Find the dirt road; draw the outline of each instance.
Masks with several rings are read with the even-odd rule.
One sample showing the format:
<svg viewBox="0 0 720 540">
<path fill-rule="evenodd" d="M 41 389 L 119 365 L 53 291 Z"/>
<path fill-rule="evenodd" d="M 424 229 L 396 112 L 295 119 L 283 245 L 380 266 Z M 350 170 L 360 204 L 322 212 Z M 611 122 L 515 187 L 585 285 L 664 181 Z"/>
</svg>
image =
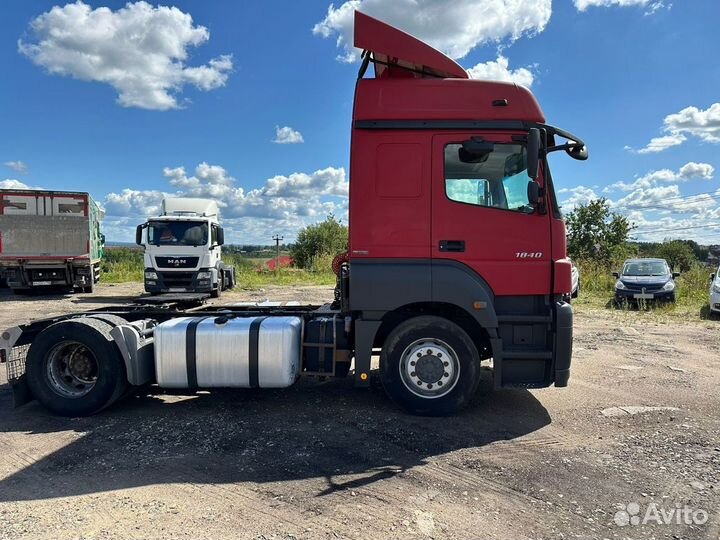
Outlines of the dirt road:
<svg viewBox="0 0 720 540">
<path fill-rule="evenodd" d="M 660 538 L 719 539 L 720 535 L 720 322 L 658 324 L 626 313 L 581 310 L 577 313 L 573 371 L 569 388 L 489 392 L 490 372 L 486 370 L 483 388 L 470 408 L 454 418 L 436 419 L 413 417 L 399 412 L 377 386 L 369 391 L 352 390 L 350 380 L 303 381 L 288 390 L 220 392 L 172 395 L 158 390 L 131 397 L 93 418 L 65 419 L 52 417 L 35 403 L 13 411 L 3 368 L 0 372 L 0 539 L 81 539 L 404 538 Z M 97 307 L 139 293 L 138 285 L 101 286 L 95 294 L 56 299 L 0 296 L 0 328 L 47 315 Z M 331 299 L 330 288 L 309 287 L 232 293 L 221 300 L 292 298 L 316 302 Z"/>
</svg>

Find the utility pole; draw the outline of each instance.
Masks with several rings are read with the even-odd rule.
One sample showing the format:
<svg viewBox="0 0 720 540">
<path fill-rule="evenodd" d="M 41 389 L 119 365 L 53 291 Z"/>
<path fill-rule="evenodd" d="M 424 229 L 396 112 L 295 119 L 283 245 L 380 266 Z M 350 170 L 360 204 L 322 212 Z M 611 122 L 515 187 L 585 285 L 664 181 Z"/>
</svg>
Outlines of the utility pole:
<svg viewBox="0 0 720 540">
<path fill-rule="evenodd" d="M 280 261 L 279 262 L 280 256 L 280 242 L 285 238 L 276 234 L 275 234 L 272 239 L 275 241 L 276 245 L 276 265 L 275 269 L 276 275 L 279 271 Z"/>
</svg>

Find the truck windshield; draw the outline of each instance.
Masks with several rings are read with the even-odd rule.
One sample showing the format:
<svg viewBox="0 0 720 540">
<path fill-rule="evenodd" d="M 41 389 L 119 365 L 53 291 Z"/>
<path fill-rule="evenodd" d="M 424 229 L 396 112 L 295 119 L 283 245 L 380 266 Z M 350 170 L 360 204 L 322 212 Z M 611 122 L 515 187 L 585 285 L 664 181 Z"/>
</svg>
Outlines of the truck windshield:
<svg viewBox="0 0 720 540">
<path fill-rule="evenodd" d="M 148 227 L 148 243 L 154 245 L 181 245 L 196 246 L 208 244 L 208 228 L 207 223 L 194 221 L 187 222 L 175 221 L 151 221 Z"/>
<path fill-rule="evenodd" d="M 533 211 L 528 198 L 528 183 L 532 181 L 527 174 L 527 160 L 524 146 L 517 144 L 505 144 L 495 143 L 492 150 L 485 154 L 474 156 L 469 156 L 463 153 L 462 144 L 448 144 L 445 148 L 445 185 L 447 197 L 454 201 L 475 205 L 522 212 Z"/>
</svg>

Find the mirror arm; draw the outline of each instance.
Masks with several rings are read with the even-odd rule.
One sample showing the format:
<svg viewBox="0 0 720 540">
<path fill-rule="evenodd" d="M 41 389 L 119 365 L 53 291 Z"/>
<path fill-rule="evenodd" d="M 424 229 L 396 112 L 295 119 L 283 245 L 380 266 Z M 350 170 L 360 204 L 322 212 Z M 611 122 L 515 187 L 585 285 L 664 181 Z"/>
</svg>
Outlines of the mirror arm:
<svg viewBox="0 0 720 540">
<path fill-rule="evenodd" d="M 557 145 L 546 148 L 546 153 L 549 153 L 561 150 L 568 150 L 578 148 L 582 148 L 585 144 L 575 142 L 566 143 L 561 145 Z"/>
</svg>

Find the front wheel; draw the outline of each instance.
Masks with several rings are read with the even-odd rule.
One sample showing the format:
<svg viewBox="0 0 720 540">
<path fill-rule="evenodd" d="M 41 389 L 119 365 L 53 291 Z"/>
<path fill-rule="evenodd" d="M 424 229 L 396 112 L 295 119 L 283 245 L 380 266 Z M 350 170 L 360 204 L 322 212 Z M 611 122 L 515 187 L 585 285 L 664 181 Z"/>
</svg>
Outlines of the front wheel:
<svg viewBox="0 0 720 540">
<path fill-rule="evenodd" d="M 467 333 L 458 325 L 444 318 L 433 316 L 421 316 L 407 320 L 395 328 L 387 338 L 381 352 L 380 371 L 382 384 L 391 399 L 410 412 L 418 415 L 439 416 L 453 414 L 468 405 L 476 392 L 480 381 L 480 359 L 476 347 Z"/>
<path fill-rule="evenodd" d="M 217 288 L 212 290 L 211 293 L 211 297 L 214 298 L 218 298 L 221 296 L 224 286 L 224 273 L 221 269 L 221 271 L 219 271 L 218 276 Z"/>
</svg>

